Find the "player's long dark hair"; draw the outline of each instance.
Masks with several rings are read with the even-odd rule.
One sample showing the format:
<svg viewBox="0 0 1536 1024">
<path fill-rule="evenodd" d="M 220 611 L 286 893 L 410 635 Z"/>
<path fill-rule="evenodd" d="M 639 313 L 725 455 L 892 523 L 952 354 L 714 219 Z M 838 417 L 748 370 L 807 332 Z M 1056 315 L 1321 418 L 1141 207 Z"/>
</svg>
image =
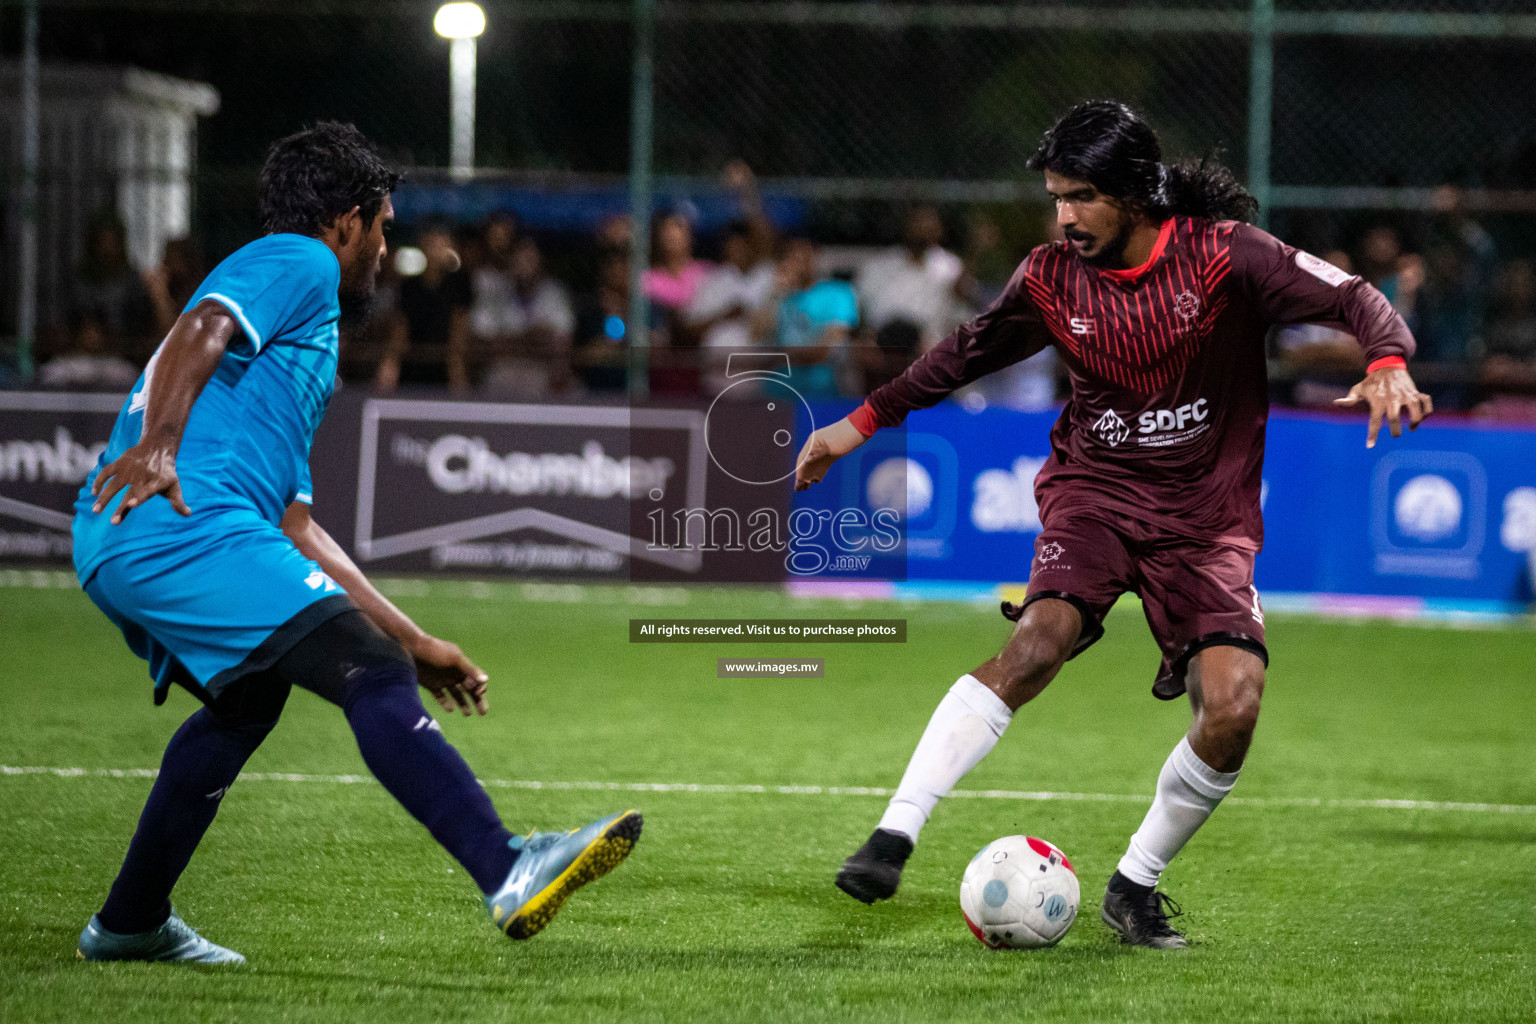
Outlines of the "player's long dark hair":
<svg viewBox="0 0 1536 1024">
<path fill-rule="evenodd" d="M 321 229 L 355 206 L 359 207 L 364 226 L 370 228 L 380 211 L 385 197 L 398 185 L 401 175 L 387 167 L 369 140 L 353 125 L 326 121 L 277 141 L 271 145 L 261 173 L 259 207 L 264 232 L 290 232 L 318 237 Z"/>
<path fill-rule="evenodd" d="M 1119 101 L 1102 100 L 1078 104 L 1047 131 L 1028 165 L 1033 169 L 1052 172 L 1091 183 L 1099 192 L 1145 211 L 1155 221 L 1172 215 L 1201 217 L 1216 220 L 1251 220 L 1259 207 L 1257 201 L 1227 168 L 1212 157 L 1163 163 L 1161 147 L 1155 132 L 1138 114 Z"/>
</svg>

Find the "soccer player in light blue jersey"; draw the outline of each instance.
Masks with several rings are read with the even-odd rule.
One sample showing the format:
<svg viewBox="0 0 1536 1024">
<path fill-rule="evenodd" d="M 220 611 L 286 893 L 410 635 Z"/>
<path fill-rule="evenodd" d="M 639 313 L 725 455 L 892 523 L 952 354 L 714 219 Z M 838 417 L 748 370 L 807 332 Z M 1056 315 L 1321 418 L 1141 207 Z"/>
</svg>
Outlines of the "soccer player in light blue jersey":
<svg viewBox="0 0 1536 1024">
<path fill-rule="evenodd" d="M 151 668 L 157 705 L 175 683 L 204 703 L 173 735 L 117 880 L 79 939 L 82 958 L 238 963 L 243 957 L 201 938 L 170 907 L 171 891 L 247 759 L 275 725 L 294 684 L 342 708 L 368 767 L 386 788 L 472 875 L 497 926 L 516 939 L 541 931 L 573 890 L 607 872 L 626 856 L 641 832 L 641 815 L 627 810 L 568 833 L 510 834 L 460 755 L 447 743 L 416 691 L 424 685 L 446 711 L 486 714 L 486 675 L 454 644 L 427 634 L 379 592 L 310 514 L 309 448 L 334 388 L 341 304 L 367 302 L 385 250 L 384 229 L 393 217 L 390 194 L 399 180 L 355 127 L 325 122 L 273 144 L 261 174 L 263 236 L 225 259 L 204 281 L 146 368 L 118 418 L 108 448 L 80 493 L 74 524 L 74 554 L 81 585 Z"/>
</svg>

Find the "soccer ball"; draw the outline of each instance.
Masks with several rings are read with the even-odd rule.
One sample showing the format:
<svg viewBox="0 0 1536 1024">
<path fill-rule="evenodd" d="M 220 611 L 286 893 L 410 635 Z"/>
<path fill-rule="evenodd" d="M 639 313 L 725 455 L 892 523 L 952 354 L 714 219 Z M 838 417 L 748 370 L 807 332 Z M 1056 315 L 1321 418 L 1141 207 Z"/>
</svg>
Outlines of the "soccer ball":
<svg viewBox="0 0 1536 1024">
<path fill-rule="evenodd" d="M 1017 835 L 997 839 L 978 852 L 966 868 L 961 882 L 960 903 L 967 924 L 977 939 L 990 948 L 1038 948 L 1054 945 L 1068 932 L 1078 912 L 1080 897 L 1078 880 L 1068 858 L 1059 848 L 1041 839 Z"/>
</svg>

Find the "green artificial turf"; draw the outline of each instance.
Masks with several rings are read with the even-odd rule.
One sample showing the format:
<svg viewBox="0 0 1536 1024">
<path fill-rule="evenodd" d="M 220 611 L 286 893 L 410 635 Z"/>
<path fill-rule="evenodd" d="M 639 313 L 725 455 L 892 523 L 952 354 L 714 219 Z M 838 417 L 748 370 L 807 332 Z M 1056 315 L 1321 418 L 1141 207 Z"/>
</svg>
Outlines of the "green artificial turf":
<svg viewBox="0 0 1536 1024">
<path fill-rule="evenodd" d="M 78 962 L 76 935 L 106 893 L 151 782 L 145 777 L 0 775 L 0 1021 L 637 1021 L 1530 1021 L 1536 1014 L 1536 703 L 1536 634 L 1528 629 L 1451 630 L 1270 616 L 1272 667 L 1259 732 L 1239 789 L 1164 876 L 1196 947 L 1173 954 L 1121 947 L 1097 918 L 1103 884 L 1145 808 L 1139 800 L 950 799 L 939 806 L 893 902 L 866 908 L 834 890 L 831 877 L 879 819 L 881 796 L 774 792 L 773 786 L 893 787 L 934 705 L 956 677 L 996 651 L 1009 626 L 994 610 L 965 606 L 794 601 L 775 591 L 398 582 L 399 603 L 431 630 L 458 641 L 493 675 L 490 718 L 442 721 L 513 829 L 569 827 L 632 804 L 646 813 L 645 835 L 627 864 L 575 898 L 542 936 L 516 945 L 494 931 L 467 876 L 372 782 L 244 780 L 235 787 L 174 897 L 186 920 L 251 961 L 234 969 Z M 142 666 L 78 591 L 0 587 L 0 764 L 15 767 L 149 769 L 194 700 L 179 691 L 157 710 Z M 963 788 L 1150 795 L 1159 766 L 1188 723 L 1187 706 L 1150 698 L 1158 656 L 1134 603 L 1113 612 L 1107 637 L 1029 706 Z M 958 881 L 969 856 L 992 838 L 1024 831 L 1062 845 L 1083 879 L 1081 917 L 1058 948 L 1032 952 L 988 952 L 967 931 L 957 907 Z M 628 644 L 628 618 L 659 617 L 906 617 L 906 645 L 742 646 Z M 366 773 L 339 712 L 300 692 L 248 771 L 330 776 Z M 716 656 L 825 657 L 824 680 L 717 680 Z M 770 791 L 624 792 L 503 787 L 497 781 L 760 784 Z M 1361 807 L 1347 802 L 1387 798 L 1526 806 L 1516 810 Z"/>
</svg>

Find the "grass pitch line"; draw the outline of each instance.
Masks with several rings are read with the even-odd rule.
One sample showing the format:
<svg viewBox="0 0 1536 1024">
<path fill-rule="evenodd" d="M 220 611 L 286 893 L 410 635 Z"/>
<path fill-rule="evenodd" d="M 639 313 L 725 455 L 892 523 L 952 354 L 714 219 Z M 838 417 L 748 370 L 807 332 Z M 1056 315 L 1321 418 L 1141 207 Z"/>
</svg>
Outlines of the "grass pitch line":
<svg viewBox="0 0 1536 1024">
<path fill-rule="evenodd" d="M 797 785 L 720 784 L 479 779 L 483 787 L 527 790 L 592 791 L 750 795 L 859 796 L 888 798 L 895 793 L 889 788 Z M 1236 796 L 1224 799 L 1225 805 L 1338 809 L 1367 809 L 1509 814 L 1536 814 L 1536 805 L 1400 799 L 1246 797 Z M 953 790 L 952 798 L 990 800 L 1149 803 L 1150 795 L 998 790 Z M 159 769 L 98 769 L 0 765 L 0 776 L 49 775 L 62 778 L 156 778 Z M 270 772 L 244 772 L 238 777 L 241 781 L 334 784 L 377 784 L 371 775 L 345 774 L 332 775 Z"/>
</svg>

